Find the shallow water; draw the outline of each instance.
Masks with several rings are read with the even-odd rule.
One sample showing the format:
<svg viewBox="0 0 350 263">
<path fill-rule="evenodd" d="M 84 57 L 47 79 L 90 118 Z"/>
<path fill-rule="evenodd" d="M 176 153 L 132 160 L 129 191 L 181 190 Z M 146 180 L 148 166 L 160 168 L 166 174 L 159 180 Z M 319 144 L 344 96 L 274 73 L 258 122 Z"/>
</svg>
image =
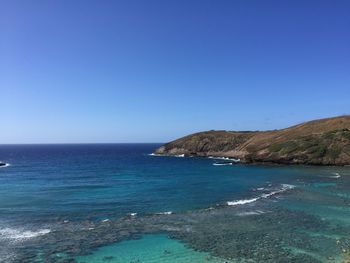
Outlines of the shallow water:
<svg viewBox="0 0 350 263">
<path fill-rule="evenodd" d="M 114 263 L 137 262 L 147 262 L 178 263 L 200 263 L 204 262 L 219 263 L 224 263 L 225 261 L 211 256 L 207 253 L 195 251 L 189 248 L 185 247 L 185 245 L 175 240 L 170 239 L 165 235 L 159 234 L 157 235 L 147 235 L 140 239 L 124 241 L 111 245 L 100 248 L 91 255 L 83 256 L 78 256 L 76 259 L 78 263 L 100 263 L 109 262 Z"/>
<path fill-rule="evenodd" d="M 350 167 L 278 166 L 244 165 L 232 163 L 232 165 L 214 165 L 219 160 L 200 158 L 164 157 L 149 155 L 158 144 L 98 144 L 94 145 L 0 145 L 0 160 L 11 165 L 0 170 L 0 261 L 11 262 L 133 262 L 139 258 L 144 262 L 174 262 L 174 258 L 183 256 L 183 262 L 202 262 L 203 257 L 214 262 L 220 259 L 238 262 L 341 262 L 349 256 L 350 238 Z M 172 252 L 167 254 L 167 246 Z"/>
</svg>

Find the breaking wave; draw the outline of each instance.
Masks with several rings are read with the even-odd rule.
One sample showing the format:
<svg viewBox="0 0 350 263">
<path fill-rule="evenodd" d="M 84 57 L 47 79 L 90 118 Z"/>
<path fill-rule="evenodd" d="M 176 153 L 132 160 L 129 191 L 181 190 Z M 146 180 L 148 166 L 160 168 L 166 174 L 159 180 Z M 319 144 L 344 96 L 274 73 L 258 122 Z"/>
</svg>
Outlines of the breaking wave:
<svg viewBox="0 0 350 263">
<path fill-rule="evenodd" d="M 229 201 L 228 200 L 227 205 L 231 206 L 240 205 L 251 203 L 252 203 L 260 199 L 259 197 L 250 199 L 245 199 L 234 201 Z"/>
<path fill-rule="evenodd" d="M 212 159 L 225 160 L 236 162 L 240 162 L 240 159 L 231 158 L 227 157 L 220 157 L 212 156 L 208 156 L 209 159 Z"/>
<path fill-rule="evenodd" d="M 10 166 L 10 164 L 8 163 L 2 163 L 0 162 L 2 165 L 0 165 L 0 168 L 4 168 Z"/>
<path fill-rule="evenodd" d="M 151 156 L 164 156 L 162 154 L 150 153 L 150 154 L 147 155 Z"/>
<path fill-rule="evenodd" d="M 281 187 L 282 188 L 277 189 L 277 190 L 262 194 L 260 196 L 253 198 L 249 199 L 245 199 L 232 201 L 228 201 L 227 204 L 227 205 L 231 206 L 242 205 L 252 203 L 261 199 L 263 199 L 268 198 L 277 194 L 279 194 L 292 189 L 296 187 L 293 185 L 286 184 L 282 184 Z"/>
<path fill-rule="evenodd" d="M 213 163 L 214 166 L 222 166 L 233 165 L 233 163 L 232 162 L 228 162 L 226 163 Z"/>
<path fill-rule="evenodd" d="M 165 212 L 160 212 L 154 213 L 157 215 L 170 215 L 174 213 L 171 211 L 167 211 Z"/>
<path fill-rule="evenodd" d="M 342 176 L 338 173 L 337 172 L 333 173 L 333 176 L 330 176 L 330 178 L 334 178 L 337 179 L 341 177 Z"/>
<path fill-rule="evenodd" d="M 20 241 L 33 238 L 47 234 L 51 232 L 51 230 L 49 229 L 41 229 L 36 231 L 28 230 L 23 230 L 11 228 L 4 228 L 0 229 L 0 239 L 5 239 L 15 241 Z"/>
<path fill-rule="evenodd" d="M 147 155 L 150 156 L 161 156 L 176 157 L 185 157 L 185 154 L 172 155 L 170 154 L 163 154 L 151 153 Z"/>
</svg>

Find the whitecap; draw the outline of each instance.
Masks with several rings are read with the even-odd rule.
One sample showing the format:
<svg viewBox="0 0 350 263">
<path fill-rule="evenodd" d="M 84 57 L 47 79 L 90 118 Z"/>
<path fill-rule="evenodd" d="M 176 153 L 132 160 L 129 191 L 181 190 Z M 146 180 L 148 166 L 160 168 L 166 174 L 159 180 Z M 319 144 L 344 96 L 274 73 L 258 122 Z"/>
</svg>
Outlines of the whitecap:
<svg viewBox="0 0 350 263">
<path fill-rule="evenodd" d="M 165 212 L 160 212 L 154 213 L 157 215 L 170 215 L 174 213 L 171 211 L 167 211 Z"/>
<path fill-rule="evenodd" d="M 286 184 L 282 184 L 282 188 L 275 191 L 269 192 L 271 193 L 263 194 L 260 196 L 263 198 L 267 198 L 276 194 L 278 194 L 294 188 L 296 187 L 294 185 Z"/>
<path fill-rule="evenodd" d="M 28 230 L 23 230 L 11 228 L 3 228 L 1 229 L 0 230 L 0 238 L 14 240 L 21 241 L 19 240 L 24 240 L 37 237 L 40 236 L 50 233 L 52 231 L 49 229 L 41 229 L 36 231 Z"/>
<path fill-rule="evenodd" d="M 214 166 L 222 166 L 233 165 L 233 163 L 229 162 L 225 163 L 213 163 Z"/>
<path fill-rule="evenodd" d="M 341 177 L 342 176 L 338 173 L 336 172 L 332 174 L 335 176 L 330 176 L 330 178 L 333 178 L 337 179 Z"/>
<path fill-rule="evenodd" d="M 245 199 L 234 201 L 229 201 L 228 200 L 227 205 L 231 206 L 242 205 L 255 202 L 256 201 L 260 199 L 260 197 L 256 197 L 258 198 L 246 199 Z"/>
<path fill-rule="evenodd" d="M 185 154 L 180 154 L 176 155 L 170 154 L 163 154 L 151 153 L 146 155 L 151 156 L 160 156 L 175 157 L 185 157 Z"/>
<path fill-rule="evenodd" d="M 147 155 L 149 156 L 164 156 L 161 154 L 151 153 L 149 154 Z"/>
<path fill-rule="evenodd" d="M 8 163 L 4 163 L 0 162 L 1 163 L 5 165 L 1 165 L 0 168 L 10 167 L 9 166 L 11 165 Z"/>
<path fill-rule="evenodd" d="M 208 158 L 213 159 L 223 160 L 227 160 L 235 162 L 240 162 L 240 159 L 231 158 L 227 157 L 220 157 L 212 156 L 208 156 Z"/>
<path fill-rule="evenodd" d="M 233 201 L 229 201 L 228 200 L 227 205 L 231 206 L 242 205 L 255 202 L 256 201 L 260 199 L 264 199 L 286 191 L 292 189 L 296 187 L 294 185 L 286 184 L 282 184 L 280 189 L 267 193 L 261 194 L 260 196 L 253 198 L 249 199 L 245 199 Z"/>
</svg>

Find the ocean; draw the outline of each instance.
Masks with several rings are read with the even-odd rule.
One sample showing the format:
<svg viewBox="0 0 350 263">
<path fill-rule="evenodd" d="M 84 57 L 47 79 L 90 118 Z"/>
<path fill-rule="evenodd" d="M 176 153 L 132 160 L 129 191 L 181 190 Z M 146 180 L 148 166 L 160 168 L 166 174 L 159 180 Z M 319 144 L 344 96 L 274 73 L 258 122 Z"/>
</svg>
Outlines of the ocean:
<svg viewBox="0 0 350 263">
<path fill-rule="evenodd" d="M 273 165 L 245 165 L 235 161 L 212 158 L 157 156 L 151 154 L 160 144 L 64 144 L 60 145 L 0 145 L 0 160 L 10 165 L 0 167 L 0 262 L 78 262 L 82 263 L 113 262 L 344 262 L 350 259 L 350 167 L 293 166 Z"/>
</svg>

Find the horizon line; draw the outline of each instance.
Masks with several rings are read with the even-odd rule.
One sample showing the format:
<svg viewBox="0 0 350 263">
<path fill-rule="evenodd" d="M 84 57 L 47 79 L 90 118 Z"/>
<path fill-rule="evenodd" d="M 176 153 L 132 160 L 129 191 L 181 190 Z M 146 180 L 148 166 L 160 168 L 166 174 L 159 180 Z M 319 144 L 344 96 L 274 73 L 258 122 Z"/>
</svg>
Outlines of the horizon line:
<svg viewBox="0 0 350 263">
<path fill-rule="evenodd" d="M 85 144 L 83 145 L 90 144 L 164 144 L 164 142 L 62 142 L 64 143 L 60 142 L 54 143 L 56 142 L 50 143 L 44 143 L 37 142 L 33 143 L 0 143 L 0 146 L 5 145 L 77 145 L 81 144 L 79 145 Z"/>
</svg>

